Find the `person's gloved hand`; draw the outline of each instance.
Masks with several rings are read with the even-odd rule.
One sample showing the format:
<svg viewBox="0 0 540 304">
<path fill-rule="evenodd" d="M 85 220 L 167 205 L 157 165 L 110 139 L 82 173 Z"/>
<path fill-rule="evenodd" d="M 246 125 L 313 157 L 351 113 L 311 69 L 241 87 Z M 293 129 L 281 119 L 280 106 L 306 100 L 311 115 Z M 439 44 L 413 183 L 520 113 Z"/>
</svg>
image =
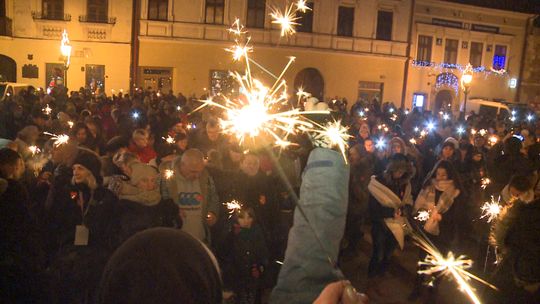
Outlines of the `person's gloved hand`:
<svg viewBox="0 0 540 304">
<path fill-rule="evenodd" d="M 369 303 L 369 300 L 365 294 L 358 293 L 354 288 L 349 281 L 339 281 L 332 283 L 328 284 L 323 290 L 319 296 L 312 304 L 365 304 Z"/>
</svg>

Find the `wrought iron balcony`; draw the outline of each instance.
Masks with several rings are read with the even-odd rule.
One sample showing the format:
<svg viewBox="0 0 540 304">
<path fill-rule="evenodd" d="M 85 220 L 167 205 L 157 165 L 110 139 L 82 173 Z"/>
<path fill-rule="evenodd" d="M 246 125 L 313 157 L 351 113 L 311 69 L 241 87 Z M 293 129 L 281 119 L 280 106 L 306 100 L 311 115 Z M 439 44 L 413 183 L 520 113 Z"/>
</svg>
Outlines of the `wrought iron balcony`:
<svg viewBox="0 0 540 304">
<path fill-rule="evenodd" d="M 67 21 L 71 21 L 71 15 L 69 14 L 65 14 L 57 12 L 50 12 L 46 13 L 34 11 L 33 10 L 32 15 L 33 19 L 44 20 L 50 20 Z"/>
<path fill-rule="evenodd" d="M 111 17 L 96 15 L 80 15 L 79 18 L 79 22 L 96 23 L 112 24 L 113 26 L 116 22 L 116 17 Z"/>
<path fill-rule="evenodd" d="M 3 16 L 5 17 L 0 17 L 0 36 L 12 36 L 12 21 L 10 18 Z"/>
</svg>

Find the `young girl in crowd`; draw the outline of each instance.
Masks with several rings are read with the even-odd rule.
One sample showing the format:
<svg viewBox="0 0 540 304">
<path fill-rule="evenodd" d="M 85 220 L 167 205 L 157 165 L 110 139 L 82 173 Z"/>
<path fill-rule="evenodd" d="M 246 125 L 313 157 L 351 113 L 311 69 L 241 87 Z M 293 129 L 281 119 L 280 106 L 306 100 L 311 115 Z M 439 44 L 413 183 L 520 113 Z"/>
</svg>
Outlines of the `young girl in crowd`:
<svg viewBox="0 0 540 304">
<path fill-rule="evenodd" d="M 236 213 L 233 228 L 229 235 L 227 244 L 229 248 L 225 248 L 224 257 L 224 277 L 225 285 L 230 287 L 234 291 L 237 304 L 248 304 L 261 303 L 261 293 L 262 277 L 268 262 L 268 251 L 262 231 L 256 221 L 254 209 L 250 207 L 244 207 Z"/>
<path fill-rule="evenodd" d="M 429 217 L 423 224 L 423 230 L 439 251 L 445 256 L 450 249 L 451 244 L 456 236 L 456 232 L 458 216 L 457 212 L 460 204 L 463 204 L 459 200 L 462 189 L 461 183 L 458 175 L 451 162 L 447 160 L 440 160 L 428 175 L 414 205 L 414 215 L 420 211 L 428 211 Z M 421 278 L 419 277 L 413 295 L 418 295 L 420 290 Z M 420 254 L 422 261 L 425 257 L 426 253 L 422 251 Z M 432 288 L 429 296 L 435 296 L 434 291 Z"/>
</svg>

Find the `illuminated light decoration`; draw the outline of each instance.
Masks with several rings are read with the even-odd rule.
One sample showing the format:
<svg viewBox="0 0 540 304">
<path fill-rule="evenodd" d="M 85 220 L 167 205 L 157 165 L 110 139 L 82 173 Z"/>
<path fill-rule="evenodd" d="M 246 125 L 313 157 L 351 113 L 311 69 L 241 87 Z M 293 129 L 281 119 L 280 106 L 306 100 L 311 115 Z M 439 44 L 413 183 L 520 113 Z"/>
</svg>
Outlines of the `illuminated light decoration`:
<svg viewBox="0 0 540 304">
<path fill-rule="evenodd" d="M 459 80 L 457 76 L 451 73 L 440 73 L 436 78 L 435 87 L 437 90 L 448 87 L 452 88 L 455 94 L 457 95 L 459 90 Z"/>
<path fill-rule="evenodd" d="M 466 64 L 465 66 L 458 64 L 443 63 L 439 63 L 424 61 L 412 60 L 412 66 L 419 68 L 429 68 L 435 71 L 445 73 L 452 73 L 456 71 L 456 70 L 462 72 L 466 69 Z M 486 76 L 491 75 L 499 76 L 503 76 L 507 75 L 506 70 L 502 69 L 498 70 L 492 67 L 488 68 L 483 66 L 473 67 L 472 70 L 475 73 L 484 73 Z"/>
<path fill-rule="evenodd" d="M 386 147 L 386 142 L 384 138 L 379 138 L 376 143 L 376 145 L 375 145 L 377 149 L 382 150 Z"/>
<path fill-rule="evenodd" d="M 486 218 L 488 223 L 489 223 L 498 217 L 502 210 L 502 206 L 500 204 L 500 197 L 496 200 L 492 195 L 491 197 L 491 201 L 487 202 L 484 203 L 481 207 L 482 214 L 480 218 L 481 219 Z"/>
<path fill-rule="evenodd" d="M 465 68 L 462 72 L 461 83 L 462 88 L 465 90 L 469 88 L 471 83 L 473 79 L 473 72 L 474 72 L 471 64 L 469 63 L 468 63 Z"/>
<path fill-rule="evenodd" d="M 295 26 L 300 24 L 296 22 L 300 17 L 297 17 L 295 8 L 293 3 L 286 8 L 284 12 L 281 12 L 277 9 L 273 9 L 273 12 L 269 15 L 273 18 L 272 23 L 280 25 L 281 31 L 281 35 L 282 37 L 294 34 L 296 31 Z"/>
<path fill-rule="evenodd" d="M 61 47 L 60 46 L 62 56 L 64 56 L 66 58 L 65 65 L 67 68 L 70 64 L 70 59 L 71 55 L 72 47 L 69 40 L 67 31 L 65 28 L 62 34 Z"/>
</svg>

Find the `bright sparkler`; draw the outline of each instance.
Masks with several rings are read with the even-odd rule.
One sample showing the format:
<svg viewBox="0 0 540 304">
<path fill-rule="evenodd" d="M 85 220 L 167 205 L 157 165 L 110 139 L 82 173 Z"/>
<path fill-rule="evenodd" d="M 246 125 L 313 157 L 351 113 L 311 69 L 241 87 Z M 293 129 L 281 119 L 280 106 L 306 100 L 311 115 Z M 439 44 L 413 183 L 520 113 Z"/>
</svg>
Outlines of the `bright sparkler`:
<svg viewBox="0 0 540 304">
<path fill-rule="evenodd" d="M 48 135 L 49 135 L 54 142 L 53 143 L 54 146 L 57 147 L 62 146 L 60 145 L 66 144 L 69 140 L 70 139 L 68 135 L 64 134 L 58 135 L 52 133 L 46 132 L 42 133 Z"/>
<path fill-rule="evenodd" d="M 322 130 L 315 129 L 310 131 L 318 134 L 314 136 L 314 141 L 323 141 L 326 145 L 324 146 L 328 148 L 337 147 L 340 151 L 344 159 L 346 160 L 346 150 L 348 146 L 347 140 L 351 137 L 348 133 L 348 128 L 342 126 L 341 121 L 328 122 L 326 126 L 319 126 Z"/>
<path fill-rule="evenodd" d="M 229 214 L 229 218 L 233 216 L 234 214 L 242 209 L 243 205 L 243 204 L 235 200 L 232 200 L 232 201 L 224 203 L 223 204 L 227 209 Z"/>
<path fill-rule="evenodd" d="M 412 144 L 415 145 L 417 144 L 417 143 L 416 139 L 412 138 L 408 141 Z"/>
<path fill-rule="evenodd" d="M 74 124 L 74 122 L 72 121 L 68 121 L 67 123 L 69 127 L 69 128 L 73 128 Z"/>
<path fill-rule="evenodd" d="M 495 145 L 498 141 L 498 137 L 494 135 L 492 136 L 490 136 L 488 140 L 490 141 L 488 142 L 492 145 Z"/>
<path fill-rule="evenodd" d="M 302 111 L 297 108 L 288 108 L 283 112 L 283 107 L 288 104 L 288 97 L 286 93 L 286 83 L 283 78 L 287 70 L 296 58 L 291 56 L 287 64 L 278 76 L 274 75 L 248 57 L 245 51 L 245 73 L 231 72 L 231 76 L 239 86 L 239 97 L 229 97 L 221 94 L 221 101 L 210 97 L 205 100 L 201 100 L 202 105 L 195 109 L 194 112 L 208 106 L 214 107 L 224 110 L 224 117 L 219 120 L 223 133 L 235 136 L 241 145 L 248 138 L 262 137 L 270 140 L 280 146 L 285 146 L 288 135 L 301 131 L 317 133 L 315 137 L 328 137 L 329 143 L 338 147 L 345 156 L 346 142 L 343 137 L 346 132 L 338 129 L 336 125 L 321 126 L 312 122 L 302 114 L 328 114 L 330 111 Z M 275 79 L 274 83 L 269 87 L 260 80 L 252 77 L 251 68 L 251 62 Z M 242 27 L 239 23 L 235 22 L 232 32 L 243 34 Z M 296 94 L 303 97 L 307 94 L 300 88 Z"/>
<path fill-rule="evenodd" d="M 487 134 L 487 130 L 483 129 L 481 129 L 477 132 L 482 136 L 485 136 Z"/>
<path fill-rule="evenodd" d="M 480 219 L 485 218 L 487 218 L 487 222 L 489 223 L 498 217 L 501 212 L 502 208 L 500 204 L 500 197 L 496 200 L 492 195 L 491 197 L 491 201 L 487 202 L 486 202 L 481 206 L 482 214 L 480 218 Z"/>
<path fill-rule="evenodd" d="M 481 179 L 481 187 L 482 189 L 486 189 L 487 187 L 491 182 L 491 180 L 489 178 L 485 177 Z"/>
<path fill-rule="evenodd" d="M 50 107 L 48 103 L 45 108 L 41 109 L 43 110 L 41 111 L 47 115 L 50 115 L 52 113 L 52 109 Z"/>
<path fill-rule="evenodd" d="M 166 169 L 165 171 L 164 169 L 164 176 L 166 180 L 167 178 L 167 180 L 173 177 L 174 175 L 174 171 L 170 169 Z"/>
<path fill-rule="evenodd" d="M 37 154 L 41 152 L 42 151 L 38 148 L 40 147 L 34 146 L 30 146 L 28 147 L 29 151 L 33 154 L 31 155 L 34 156 Z"/>
<path fill-rule="evenodd" d="M 460 290 L 466 293 L 473 303 L 480 304 L 480 300 L 469 283 L 470 279 L 473 279 L 493 289 L 497 290 L 496 287 L 480 278 L 467 271 L 472 266 L 473 261 L 462 255 L 456 257 L 451 251 L 446 257 L 433 245 L 425 235 L 412 231 L 409 225 L 406 228 L 417 245 L 428 254 L 424 261 L 419 262 L 419 266 L 423 266 L 424 269 L 419 270 L 418 273 L 433 276 L 450 276 L 455 279 Z"/>
<path fill-rule="evenodd" d="M 430 217 L 430 212 L 426 210 L 420 210 L 416 216 L 413 218 L 421 222 L 423 222 L 427 221 Z"/>
<path fill-rule="evenodd" d="M 173 144 L 175 143 L 175 139 L 171 136 L 169 134 L 166 138 L 164 137 L 161 138 L 163 139 L 169 144 Z"/>
<path fill-rule="evenodd" d="M 280 12 L 278 9 L 274 9 L 270 15 L 273 19 L 272 24 L 278 24 L 281 28 L 281 37 L 294 34 L 296 31 L 295 26 L 300 24 L 295 22 L 300 18 L 296 16 L 296 10 L 293 3 L 286 8 L 284 12 Z"/>
<path fill-rule="evenodd" d="M 297 10 L 303 12 L 301 13 L 305 13 L 307 10 L 311 10 L 311 8 L 307 5 L 306 0 L 298 0 L 296 3 Z"/>
</svg>

